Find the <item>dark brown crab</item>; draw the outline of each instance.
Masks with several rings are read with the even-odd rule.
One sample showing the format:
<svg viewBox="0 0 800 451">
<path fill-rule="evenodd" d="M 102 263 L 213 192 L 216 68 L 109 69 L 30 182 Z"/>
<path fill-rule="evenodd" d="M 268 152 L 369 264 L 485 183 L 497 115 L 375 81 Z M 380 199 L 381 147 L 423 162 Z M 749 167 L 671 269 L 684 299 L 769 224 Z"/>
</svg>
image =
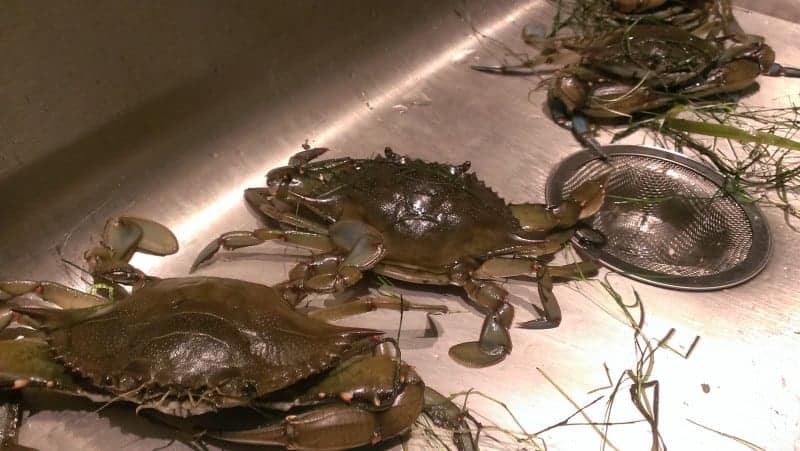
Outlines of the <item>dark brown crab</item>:
<svg viewBox="0 0 800 451">
<path fill-rule="evenodd" d="M 800 76 L 800 71 L 776 64 L 774 51 L 760 38 L 750 35 L 740 35 L 735 39 L 702 39 L 678 27 L 667 25 L 634 25 L 597 38 L 594 44 L 581 50 L 580 62 L 566 68 L 552 80 L 548 95 L 549 108 L 556 122 L 571 127 L 581 142 L 599 151 L 599 146 L 592 137 L 585 117 L 604 119 L 626 117 L 638 112 L 655 110 L 681 101 L 701 99 L 720 94 L 742 91 L 754 84 L 759 75 L 782 76 Z"/>
<path fill-rule="evenodd" d="M 4 307 L 0 312 L 0 333 L 11 321 L 12 311 L 42 335 L 0 340 L 0 412 L 4 415 L 0 437 L 8 446 L 15 445 L 19 388 L 39 387 L 88 397 L 96 401 L 124 400 L 171 416 L 187 417 L 239 406 L 257 407 L 276 419 L 257 429 L 232 431 L 206 431 L 207 436 L 230 442 L 279 445 L 294 449 L 320 450 L 350 448 L 379 442 L 406 431 L 424 409 L 438 423 L 459 430 L 454 437 L 458 449 L 473 449 L 474 445 L 460 412 L 445 398 L 426 387 L 412 368 L 399 360 L 390 339 L 380 339 L 381 331 L 335 326 L 300 314 L 283 301 L 279 292 L 270 287 L 238 280 L 206 277 L 161 279 L 145 276 L 125 262 L 137 249 L 164 255 L 177 250 L 177 242 L 169 230 L 149 220 L 122 218 L 107 225 L 103 246 L 86 253 L 95 278 L 112 284 L 133 282 L 136 288 L 129 296 L 115 302 L 50 282 L 18 281 L 0 282 L 0 301 Z M 15 298 L 31 293 L 61 308 L 57 308 Z"/>
<path fill-rule="evenodd" d="M 573 192 L 573 196 L 554 210 L 539 204 L 508 205 L 469 170 L 469 163 L 453 166 L 399 156 L 387 148 L 384 155 L 369 159 L 342 158 L 311 162 L 327 150 L 316 148 L 303 151 L 291 158 L 288 166 L 273 169 L 267 176 L 267 188 L 251 188 L 244 194 L 251 205 L 278 223 L 280 227 L 225 233 L 208 245 L 197 258 L 194 267 L 206 261 L 221 248 L 231 249 L 259 244 L 267 240 L 279 239 L 320 252 L 310 263 L 301 263 L 291 271 L 288 285 L 296 289 L 301 297 L 307 292 L 335 292 L 355 284 L 367 269 L 394 279 L 432 285 L 454 285 L 463 287 L 469 297 L 486 315 L 479 341 L 459 344 L 450 349 L 450 356 L 466 366 L 481 367 L 499 363 L 511 350 L 509 331 L 513 321 L 513 309 L 508 301 L 509 293 L 491 279 L 515 276 L 537 277 L 544 319 L 523 324 L 529 328 L 555 327 L 561 321 L 560 311 L 552 291 L 552 276 L 575 276 L 577 271 L 587 271 L 588 266 L 549 267 L 539 262 L 536 257 L 553 255 L 570 239 L 578 222 L 599 210 L 604 198 L 604 180 L 590 182 Z"/>
<path fill-rule="evenodd" d="M 621 25 L 635 23 L 660 23 L 678 26 L 685 29 L 694 29 L 704 24 L 724 2 L 717 0 L 605 0 L 606 5 L 605 10 L 604 20 L 616 25 Z"/>
<path fill-rule="evenodd" d="M 760 74 L 783 75 L 784 68 L 774 63 L 775 53 L 760 38 L 726 47 L 716 41 L 700 38 L 679 28 L 666 25 L 636 25 L 599 37 L 592 46 L 582 49 L 580 63 L 566 70 L 555 79 L 549 94 L 564 103 L 568 113 L 580 112 L 588 116 L 600 118 L 626 116 L 638 111 L 654 109 L 682 98 L 695 99 L 722 93 L 739 91 L 751 85 Z"/>
<path fill-rule="evenodd" d="M 720 94 L 742 91 L 754 84 L 759 75 L 800 77 L 800 70 L 775 63 L 775 53 L 761 37 L 744 33 L 730 11 L 730 1 L 719 0 L 711 2 L 699 2 L 698 7 L 715 10 L 714 19 L 693 30 L 663 22 L 638 21 L 583 35 L 548 38 L 527 34 L 523 36 L 527 42 L 542 49 L 542 55 L 520 66 L 472 66 L 477 70 L 499 74 L 527 75 L 545 70 L 556 73 L 549 83 L 548 104 L 555 121 L 573 129 L 578 140 L 602 154 L 599 144 L 593 139 L 586 117 L 597 119 L 628 117 L 638 112 L 655 110 L 682 101 L 701 99 Z M 617 2 L 616 7 L 629 11 L 642 11 L 661 6 L 662 1 Z"/>
</svg>

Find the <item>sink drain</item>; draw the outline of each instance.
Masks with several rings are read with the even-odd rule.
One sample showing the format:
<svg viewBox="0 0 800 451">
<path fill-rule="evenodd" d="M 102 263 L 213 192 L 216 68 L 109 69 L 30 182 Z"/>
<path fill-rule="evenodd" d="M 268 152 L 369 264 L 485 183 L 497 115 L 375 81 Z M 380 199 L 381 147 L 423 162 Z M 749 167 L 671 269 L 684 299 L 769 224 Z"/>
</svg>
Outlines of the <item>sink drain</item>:
<svg viewBox="0 0 800 451">
<path fill-rule="evenodd" d="M 604 265 L 629 277 L 658 286 L 691 290 L 710 290 L 726 288 L 745 282 L 757 274 L 766 266 L 771 250 L 771 236 L 763 214 L 754 204 L 740 202 L 723 192 L 724 178 L 713 170 L 680 154 L 660 149 L 640 146 L 614 145 L 604 147 L 611 165 L 600 160 L 594 152 L 584 151 L 572 155 L 560 163 L 549 176 L 546 194 L 548 203 L 554 205 L 583 182 L 605 174 L 609 175 L 607 199 L 602 209 L 587 224 L 604 238 L 598 245 L 596 240 L 574 240 L 575 244 Z"/>
</svg>

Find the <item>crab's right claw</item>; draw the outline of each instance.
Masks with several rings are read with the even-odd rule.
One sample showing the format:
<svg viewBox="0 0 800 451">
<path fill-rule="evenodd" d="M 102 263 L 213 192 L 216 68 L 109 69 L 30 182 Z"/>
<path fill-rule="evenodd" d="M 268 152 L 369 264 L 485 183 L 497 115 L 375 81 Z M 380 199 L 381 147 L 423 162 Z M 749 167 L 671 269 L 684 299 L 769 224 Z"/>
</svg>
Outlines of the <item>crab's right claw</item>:
<svg viewBox="0 0 800 451">
<path fill-rule="evenodd" d="M 570 195 L 571 200 L 579 205 L 580 209 L 578 219 L 581 220 L 589 218 L 595 215 L 602 207 L 604 203 L 607 191 L 607 185 L 611 174 L 606 174 L 584 183 L 576 188 Z"/>
<path fill-rule="evenodd" d="M 607 189 L 609 174 L 605 174 L 595 179 L 583 183 L 574 190 L 558 205 L 554 211 L 554 215 L 559 221 L 559 227 L 565 229 L 574 227 L 580 221 L 591 217 L 597 213 L 604 203 Z"/>
<path fill-rule="evenodd" d="M 496 312 L 486 316 L 484 322 L 481 332 L 479 341 L 461 343 L 450 348 L 449 355 L 457 362 L 465 366 L 473 368 L 482 368 L 494 365 L 502 361 L 510 353 L 512 348 L 510 335 L 508 329 L 503 323 L 500 315 Z"/>
</svg>

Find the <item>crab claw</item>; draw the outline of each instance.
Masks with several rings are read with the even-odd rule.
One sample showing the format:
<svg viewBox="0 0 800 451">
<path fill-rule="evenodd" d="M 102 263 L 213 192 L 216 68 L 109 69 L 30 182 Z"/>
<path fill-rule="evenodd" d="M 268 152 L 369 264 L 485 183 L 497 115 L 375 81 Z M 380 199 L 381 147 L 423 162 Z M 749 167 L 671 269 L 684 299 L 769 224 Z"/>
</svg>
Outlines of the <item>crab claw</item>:
<svg viewBox="0 0 800 451">
<path fill-rule="evenodd" d="M 609 175 L 607 174 L 595 179 L 584 183 L 571 192 L 568 197 L 559 204 L 554 211 L 554 215 L 559 221 L 559 227 L 564 229 L 573 227 L 580 221 L 589 218 L 598 212 L 604 203 L 606 192 L 606 188 Z"/>
<path fill-rule="evenodd" d="M 800 68 L 798 68 L 783 66 L 777 63 L 772 63 L 769 67 L 764 73 L 765 75 L 772 76 L 780 76 L 789 77 L 800 78 Z"/>
<path fill-rule="evenodd" d="M 117 258 L 127 261 L 134 252 L 139 251 L 161 256 L 173 254 L 178 251 L 179 245 L 176 237 L 166 226 L 147 219 L 132 217 L 121 217 L 117 219 L 111 219 L 106 222 L 103 237 L 105 243 L 115 254 Z"/>
<path fill-rule="evenodd" d="M 162 256 L 172 254 L 178 251 L 179 245 L 175 235 L 166 227 L 156 222 L 146 219 L 130 217 L 121 217 L 116 219 L 110 219 L 105 225 L 102 244 L 89 250 L 83 255 L 92 274 L 100 278 L 124 284 L 131 284 L 144 279 L 144 274 L 127 263 L 135 252 L 139 251 Z"/>
<path fill-rule="evenodd" d="M 601 208 L 605 200 L 608 182 L 611 174 L 605 174 L 593 180 L 584 183 L 570 193 L 570 197 L 571 201 L 577 203 L 580 208 L 580 212 L 578 216 L 578 220 L 586 219 L 595 215 Z"/>
</svg>

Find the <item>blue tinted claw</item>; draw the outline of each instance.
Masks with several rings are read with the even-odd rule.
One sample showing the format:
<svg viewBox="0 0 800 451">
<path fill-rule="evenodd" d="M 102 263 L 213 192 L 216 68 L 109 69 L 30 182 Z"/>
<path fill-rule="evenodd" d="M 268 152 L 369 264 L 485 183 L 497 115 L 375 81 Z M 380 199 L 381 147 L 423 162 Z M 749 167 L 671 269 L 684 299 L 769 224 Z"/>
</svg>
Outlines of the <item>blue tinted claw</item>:
<svg viewBox="0 0 800 451">
<path fill-rule="evenodd" d="M 608 161 L 608 156 L 602 148 L 601 144 L 595 139 L 592 133 L 587 120 L 585 116 L 577 114 L 572 117 L 572 128 L 573 134 L 580 143 L 593 151 L 604 161 Z"/>
<path fill-rule="evenodd" d="M 553 121 L 565 128 L 571 129 L 575 137 L 583 146 L 587 147 L 593 151 L 604 161 L 608 161 L 608 155 L 604 152 L 600 143 L 594 138 L 590 127 L 586 117 L 579 113 L 569 114 L 566 106 L 562 100 L 555 96 L 548 96 L 548 105 Z"/>
<path fill-rule="evenodd" d="M 777 63 L 773 63 L 769 68 L 765 75 L 771 76 L 775 76 L 796 77 L 800 78 L 800 68 L 789 67 L 783 66 Z"/>
</svg>

